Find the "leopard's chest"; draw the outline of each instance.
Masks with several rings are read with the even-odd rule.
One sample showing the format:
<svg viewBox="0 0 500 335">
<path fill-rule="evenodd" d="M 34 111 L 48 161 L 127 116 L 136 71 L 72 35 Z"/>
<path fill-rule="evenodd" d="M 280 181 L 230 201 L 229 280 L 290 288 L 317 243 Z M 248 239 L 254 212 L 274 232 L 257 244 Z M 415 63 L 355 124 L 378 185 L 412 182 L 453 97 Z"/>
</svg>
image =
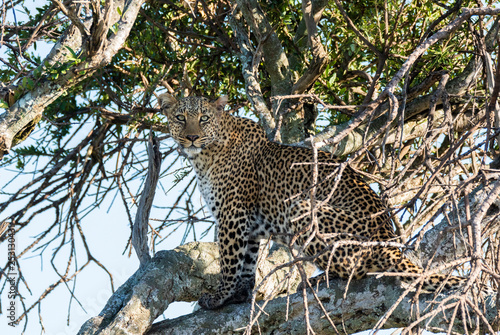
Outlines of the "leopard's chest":
<svg viewBox="0 0 500 335">
<path fill-rule="evenodd" d="M 197 169 L 195 166 L 196 180 L 197 178 L 198 189 L 208 209 L 213 217 L 217 217 L 218 209 L 220 206 L 220 199 L 221 195 L 215 184 L 217 178 L 213 174 L 213 168 Z"/>
<path fill-rule="evenodd" d="M 241 154 L 237 156 L 233 154 L 227 159 L 220 158 L 212 160 L 210 164 L 198 161 L 191 161 L 197 178 L 198 188 L 209 211 L 219 224 L 225 224 L 242 221 L 242 208 L 252 235 L 259 238 L 267 238 L 272 235 L 282 235 L 288 233 L 286 226 L 288 222 L 286 208 L 283 200 L 278 191 L 281 182 L 277 184 L 275 178 L 262 178 L 263 174 L 267 175 L 264 168 L 253 166 L 248 158 Z"/>
<path fill-rule="evenodd" d="M 209 211 L 214 218 L 219 222 L 220 213 L 224 211 L 224 206 L 230 206 L 228 199 L 228 191 L 235 188 L 230 184 L 234 181 L 228 176 L 235 173 L 231 173 L 230 162 L 227 158 L 218 156 L 214 158 L 203 160 L 190 160 L 196 174 L 198 189 Z"/>
</svg>

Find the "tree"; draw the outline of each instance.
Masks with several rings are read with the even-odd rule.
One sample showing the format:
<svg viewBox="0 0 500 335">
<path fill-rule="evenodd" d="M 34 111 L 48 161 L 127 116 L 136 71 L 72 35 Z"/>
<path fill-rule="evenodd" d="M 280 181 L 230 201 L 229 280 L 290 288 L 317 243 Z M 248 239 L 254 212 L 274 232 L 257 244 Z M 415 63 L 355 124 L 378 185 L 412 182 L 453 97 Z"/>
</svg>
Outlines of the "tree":
<svg viewBox="0 0 500 335">
<path fill-rule="evenodd" d="M 82 228 L 87 214 L 114 197 L 120 197 L 132 231 L 126 249 L 136 248 L 142 267 L 114 294 L 100 316 L 87 321 L 80 333 L 96 333 L 108 326 L 127 328 L 129 332 L 144 333 L 168 304 L 176 300 L 196 301 L 202 289 L 215 286 L 217 268 L 214 244 L 191 244 L 150 258 L 149 252 L 173 232 L 180 229 L 195 240 L 207 235 L 214 225 L 196 201 L 196 182 L 188 166 L 180 166 L 175 146 L 159 152 L 159 141 L 168 139 L 168 130 L 157 108 L 157 94 L 166 91 L 179 95 L 229 96 L 232 112 L 258 119 L 271 140 L 323 149 L 342 157 L 370 183 L 391 206 L 400 240 L 393 242 L 419 259 L 427 274 L 438 271 L 459 273 L 469 279 L 463 291 L 433 297 L 421 293 L 417 282 L 406 290 L 386 276 L 348 283 L 332 279 L 314 292 L 301 262 L 312 261 L 273 249 L 267 263 L 280 264 L 274 272 L 264 260 L 262 271 L 269 274 L 255 293 L 265 302 L 231 306 L 221 311 L 203 312 L 153 325 L 149 333 L 171 333 L 201 325 L 222 333 L 241 328 L 267 333 L 285 326 L 304 333 L 348 332 L 385 327 L 404 327 L 407 333 L 426 330 L 450 332 L 498 331 L 500 297 L 490 296 L 485 302 L 473 291 L 484 284 L 497 289 L 500 271 L 498 234 L 500 109 L 497 102 L 500 89 L 498 5 L 463 0 L 447 2 L 356 1 L 352 2 L 315 0 L 258 2 L 254 0 L 222 1 L 117 1 L 53 2 L 43 5 L 23 23 L 3 24 L 2 46 L 7 48 L 0 71 L 4 112 L 0 116 L 0 151 L 3 169 L 18 168 L 20 175 L 31 173 L 34 178 L 20 186 L 3 180 L 2 230 L 19 234 L 49 213 L 54 218 L 16 256 L 18 266 L 29 251 L 51 248 L 54 258 L 67 254 L 64 266 L 52 264 L 60 279 L 33 301 L 22 298 L 30 284 L 22 281 L 22 270 L 14 285 L 24 307 L 18 321 L 25 320 L 49 293 L 70 282 L 94 263 L 107 272 L 106 266 L 94 257 Z M 178 193 L 164 209 L 160 220 L 149 216 L 158 179 L 173 174 Z M 34 51 L 35 42 L 52 44 L 52 51 L 42 58 Z M 37 145 L 24 145 L 24 140 L 37 128 Z M 3 4 L 4 14 L 23 4 L 15 1 Z M 6 279 L 9 260 L 0 274 Z M 304 289 L 292 294 L 299 281 Z M 2 234 L 0 241 L 7 242 L 9 234 Z M 22 170 L 37 165 L 36 172 Z M 289 297 L 269 300 L 277 294 Z"/>
</svg>

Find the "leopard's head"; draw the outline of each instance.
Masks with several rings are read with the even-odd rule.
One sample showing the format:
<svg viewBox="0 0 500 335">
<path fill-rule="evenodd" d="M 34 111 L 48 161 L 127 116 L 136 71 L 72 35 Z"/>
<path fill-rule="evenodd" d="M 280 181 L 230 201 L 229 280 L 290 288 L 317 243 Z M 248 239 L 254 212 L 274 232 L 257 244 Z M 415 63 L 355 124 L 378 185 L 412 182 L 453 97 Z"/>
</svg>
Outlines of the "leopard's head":
<svg viewBox="0 0 500 335">
<path fill-rule="evenodd" d="M 211 144 L 219 141 L 220 130 L 220 120 L 224 112 L 224 107 L 227 102 L 227 96 L 222 96 L 217 100 L 213 102 L 206 98 L 202 97 L 187 97 L 178 100 L 170 94 L 161 94 L 159 98 L 161 110 L 167 117 L 171 136 L 186 154 L 191 157 L 201 152 L 203 148 L 207 147 Z"/>
</svg>

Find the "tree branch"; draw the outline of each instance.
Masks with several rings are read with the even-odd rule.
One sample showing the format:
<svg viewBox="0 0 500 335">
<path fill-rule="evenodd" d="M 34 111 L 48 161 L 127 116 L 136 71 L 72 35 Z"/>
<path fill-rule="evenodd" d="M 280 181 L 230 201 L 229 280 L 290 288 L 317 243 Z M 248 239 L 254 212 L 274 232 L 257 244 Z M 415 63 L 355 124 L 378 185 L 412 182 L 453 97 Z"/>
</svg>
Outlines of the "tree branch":
<svg viewBox="0 0 500 335">
<path fill-rule="evenodd" d="M 393 92 L 400 81 L 402 80 L 406 73 L 418 58 L 431 46 L 440 40 L 446 38 L 454 31 L 460 27 L 460 25 L 472 16 L 481 15 L 496 15 L 500 14 L 500 8 L 483 7 L 481 8 L 462 8 L 462 13 L 457 18 L 424 41 L 414 50 L 397 73 L 393 77 L 382 94 L 379 96 L 378 100 L 383 99 L 389 91 Z"/>
<path fill-rule="evenodd" d="M 95 54 L 89 55 L 88 59 L 77 61 L 70 58 L 72 49 L 77 54 L 76 50 L 82 49 L 82 37 L 72 27 L 68 28 L 68 35 L 64 35 L 60 42 L 55 45 L 47 57 L 49 70 L 59 70 L 54 67 L 58 63 L 69 67 L 55 79 L 46 74 L 41 78 L 32 77 L 34 87 L 23 87 L 26 93 L 11 106 L 7 111 L 0 115 L 0 159 L 8 153 L 14 142 L 20 142 L 13 140 L 22 133 L 23 139 L 30 133 L 40 118 L 45 108 L 59 97 L 71 87 L 92 75 L 97 69 L 105 66 L 124 44 L 134 23 L 139 10 L 144 0 L 136 1 L 122 1 L 114 1 L 112 8 L 108 14 L 113 15 L 111 25 L 118 23 L 117 32 L 109 37 L 106 47 Z M 114 14 L 119 4 L 123 4 L 122 9 L 123 14 L 121 18 Z"/>
<path fill-rule="evenodd" d="M 249 26 L 251 27 L 259 42 L 265 55 L 264 62 L 265 67 L 271 78 L 273 95 L 289 94 L 292 84 L 288 60 L 280 40 L 273 28 L 267 19 L 265 14 L 260 7 L 256 0 L 238 0 L 237 4 Z"/>
<path fill-rule="evenodd" d="M 272 112 L 268 108 L 265 102 L 258 79 L 258 64 L 255 64 L 254 57 L 256 56 L 252 50 L 252 46 L 244 29 L 238 21 L 237 15 L 229 15 L 229 23 L 235 34 L 235 38 L 239 47 L 240 51 L 238 55 L 242 64 L 242 70 L 245 81 L 245 87 L 247 95 L 253 106 L 259 115 L 267 135 L 270 135 L 273 130 L 276 126 Z"/>
<path fill-rule="evenodd" d="M 159 252 L 146 267 L 139 269 L 113 296 L 100 314 L 85 323 L 78 334 L 105 334 L 111 329 L 140 334 L 149 329 L 148 334 L 178 334 L 193 333 L 226 334 L 236 330 L 244 330 L 248 324 L 251 308 L 250 304 L 231 305 L 217 311 L 199 311 L 176 319 L 160 322 L 149 328 L 150 324 L 174 301 L 195 301 L 202 294 L 203 288 L 215 288 L 219 277 L 218 244 L 194 242 L 179 247 L 174 250 Z M 403 327 L 408 326 L 408 320 L 414 320 L 411 313 L 414 296 L 390 278 L 367 278 L 349 283 L 349 292 L 345 294 L 346 280 L 330 280 L 330 289 L 321 284 L 315 295 L 308 293 L 309 319 L 317 334 L 330 334 L 333 329 L 322 313 L 325 308 L 329 313 L 329 318 L 337 324 L 342 324 L 346 332 L 350 333 L 373 328 L 384 317 L 383 328 Z M 285 335 L 291 328 L 302 334 L 305 330 L 304 311 L 301 293 L 266 301 L 265 311 L 261 315 L 256 326 L 262 334 L 275 334 L 279 330 Z M 435 297 L 419 294 L 419 308 L 426 311 L 426 317 L 415 323 L 430 331 L 442 331 L 449 328 L 458 333 L 464 333 L 463 322 L 448 324 L 455 305 L 473 306 L 468 297 L 461 295 L 442 295 Z M 299 276 L 289 277 L 289 269 L 285 267 L 274 273 L 268 284 L 262 286 L 258 296 L 266 297 L 275 296 L 277 284 L 280 293 L 291 287 L 291 293 L 300 281 Z M 442 263 L 445 257 L 454 256 L 445 238 L 427 240 L 419 243 L 429 260 L 432 256 L 433 263 Z M 285 248 L 279 248 L 259 264 L 258 282 L 276 267 L 291 260 Z M 478 189 L 470 196 L 471 204 L 476 207 L 483 218 L 482 226 L 491 220 L 492 214 L 484 216 L 484 199 L 497 194 L 499 187 L 495 186 L 493 191 Z M 486 305 L 480 307 L 487 312 L 482 316 L 491 324 L 496 316 L 496 309 L 492 306 L 493 296 L 486 298 Z M 443 236 L 439 232 L 447 230 L 439 225 L 427 233 L 429 237 Z M 435 252 L 431 245 L 443 244 L 442 250 Z M 437 313 L 445 313 L 446 317 L 430 318 Z M 498 205 L 498 198 L 487 203 Z M 390 313 L 386 315 L 387 306 L 393 306 Z M 473 322 L 468 326 L 472 328 L 477 325 Z M 474 313 L 467 308 L 466 313 Z M 308 276 L 312 273 L 311 267 Z"/>
<path fill-rule="evenodd" d="M 259 46 L 262 50 L 264 55 L 264 66 L 270 77 L 271 81 L 271 92 L 273 96 L 290 94 L 293 85 L 292 81 L 292 77 L 287 56 L 279 38 L 256 0 L 238 0 L 237 3 L 246 21 L 253 31 L 259 42 Z M 280 139 L 286 143 L 293 143 L 298 141 L 304 137 L 303 118 L 303 113 L 295 109 L 290 111 L 288 108 L 288 103 L 283 103 L 279 100 L 273 100 L 273 112 L 281 119 L 277 121 L 277 127 L 274 129 L 276 141 Z M 279 128 L 283 128 L 282 132 Z"/>
<path fill-rule="evenodd" d="M 351 283 L 347 295 L 344 295 L 346 287 L 346 281 L 337 279 L 330 281 L 330 289 L 322 284 L 316 293 L 319 301 L 309 291 L 307 295 L 309 311 L 309 319 L 315 334 L 333 334 L 333 329 L 324 315 L 320 303 L 329 312 L 328 317 L 346 333 L 350 334 L 368 329 L 372 329 L 384 314 L 388 306 L 395 304 L 405 291 L 394 280 L 389 278 L 377 279 L 372 277 L 359 280 Z M 161 321 L 153 325 L 147 335 L 202 334 L 231 334 L 237 331 L 244 331 L 248 322 L 251 307 L 248 303 L 226 307 L 217 311 L 201 311 L 185 316 L 170 320 Z M 306 324 L 304 320 L 304 306 L 300 292 L 289 297 L 278 298 L 267 303 L 265 310 L 252 332 L 263 334 L 306 334 Z M 398 304 L 382 328 L 400 328 L 408 325 L 408 320 L 412 320 L 413 294 L 407 294 Z M 432 299 L 432 295 L 419 295 L 419 305 L 422 310 L 427 310 L 445 301 L 444 306 L 457 302 L 460 296 L 451 297 L 441 296 L 436 299 Z M 441 312 L 447 316 L 432 318 L 421 327 L 432 332 L 443 331 L 449 328 L 448 320 L 453 312 L 449 309 Z M 489 322 L 493 321 L 496 312 L 495 308 L 487 308 L 486 316 Z M 463 333 L 462 323 L 457 321 L 452 328 L 455 332 Z"/>
<path fill-rule="evenodd" d="M 54 0 L 55 3 L 63 13 L 65 15 L 70 19 L 73 25 L 77 27 L 80 32 L 81 36 L 84 36 L 86 39 L 89 35 L 90 37 L 90 32 L 88 29 L 73 10 L 71 8 L 67 8 L 62 2 L 58 0 Z"/>
<path fill-rule="evenodd" d="M 193 301 L 201 292 L 202 284 L 215 288 L 219 265 L 214 262 L 217 257 L 217 245 L 208 243 L 191 243 L 173 251 L 159 252 L 144 272 L 138 272 L 123 286 L 117 292 L 99 316 L 88 321 L 78 334 L 93 334 L 106 333 L 106 329 L 125 330 L 139 334 L 147 327 L 147 322 L 162 313 L 160 305 L 167 306 L 171 302 L 177 300 Z M 390 278 L 366 278 L 351 283 L 345 296 L 346 280 L 330 280 L 330 289 L 321 284 L 315 296 L 311 292 L 307 295 L 310 321 L 317 334 L 331 334 L 332 330 L 329 322 L 324 319 L 323 308 L 329 312 L 329 318 L 337 324 L 342 324 L 346 332 L 350 333 L 373 328 L 385 314 L 388 306 L 395 305 L 382 328 L 405 327 L 413 317 L 411 313 L 413 294 L 406 294 L 396 281 Z M 147 334 L 183 334 L 187 333 L 212 334 L 227 334 L 233 331 L 244 330 L 248 323 L 251 310 L 251 304 L 228 305 L 218 311 L 199 311 L 176 319 L 159 322 L 150 328 Z M 261 316 L 255 330 L 265 334 L 287 334 L 292 329 L 298 333 L 305 333 L 304 312 L 301 293 L 266 302 L 265 311 Z M 434 318 L 425 324 L 425 329 L 432 331 L 448 329 L 451 310 L 446 306 L 465 298 L 459 295 L 453 296 L 442 295 L 435 299 L 428 295 L 419 295 L 419 305 L 422 310 L 438 311 L 445 313 L 447 317 Z M 486 306 L 488 322 L 492 322 L 497 310 L 490 308 L 491 296 Z M 452 330 L 463 333 L 462 323 L 457 321 Z M 116 322 L 104 324 L 110 317 Z M 280 257 L 278 262 L 286 261 L 287 257 Z M 153 295 L 164 299 L 150 299 Z"/>
<path fill-rule="evenodd" d="M 292 87 L 291 94 L 302 94 L 317 80 L 323 71 L 329 60 L 328 53 L 322 44 L 319 36 L 317 32 L 317 25 L 321 17 L 323 11 L 329 2 L 325 1 L 319 1 L 303 0 L 302 3 L 303 14 L 308 36 L 308 42 L 312 55 L 312 59 L 307 70 Z"/>
<path fill-rule="evenodd" d="M 473 217 L 481 220 L 480 224 L 483 230 L 488 227 L 489 231 L 483 231 L 483 237 L 500 230 L 500 226 L 498 222 L 492 222 L 500 213 L 500 198 L 498 198 L 498 187 L 492 189 L 491 185 L 480 184 L 474 191 L 467 195 L 468 199 L 466 202 L 466 197 L 460 200 L 455 209 L 444 217 L 441 222 L 424 234 L 421 240 L 417 239 L 414 246 L 419 249 L 419 257 L 424 263 L 431 259 L 433 263 L 440 264 L 451 261 L 457 257 L 462 257 L 468 255 L 470 245 L 467 227 L 467 211 L 473 213 Z M 486 210 L 490 209 L 487 216 L 484 207 L 487 206 Z M 498 180 L 494 185 L 498 185 Z M 450 250 L 455 250 L 451 254 Z M 451 204 L 445 204 L 447 207 Z"/>
<path fill-rule="evenodd" d="M 376 48 L 356 27 L 350 18 L 345 11 L 345 10 L 339 0 L 335 0 L 335 2 L 344 19 L 353 32 L 360 38 L 367 47 L 379 57 L 383 56 L 382 55 L 381 51 Z"/>
<path fill-rule="evenodd" d="M 372 110 L 367 110 L 348 121 L 342 124 L 329 127 L 313 137 L 313 143 L 319 147 L 333 144 L 337 144 L 334 154 L 339 156 L 351 153 L 363 147 L 366 139 L 370 139 L 382 127 L 388 122 L 388 113 L 390 106 L 389 102 L 382 103 L 389 92 L 393 92 L 396 86 L 401 80 L 406 72 L 422 53 L 439 40 L 445 38 L 460 26 L 465 20 L 474 15 L 500 15 L 500 9 L 485 8 L 463 9 L 463 14 L 419 45 L 389 83 L 386 88 L 372 105 Z M 449 94 L 462 95 L 480 74 L 483 64 L 478 56 L 473 56 L 471 60 L 463 72 L 446 85 L 446 89 Z M 429 108 L 432 97 L 432 93 L 416 99 L 406 105 L 404 119 L 409 120 L 414 116 Z M 490 48 L 495 43 L 498 32 L 498 21 L 496 21 L 486 36 L 486 48 Z M 378 105 L 378 110 L 374 120 L 369 125 L 369 130 L 365 128 L 371 111 Z M 311 141 L 310 138 L 296 144 L 309 147 Z M 441 104 L 441 98 L 436 103 Z"/>
<path fill-rule="evenodd" d="M 148 172 L 143 191 L 141 195 L 135 220 L 132 230 L 132 244 L 140 261 L 140 267 L 145 266 L 151 259 L 149 252 L 147 233 L 150 213 L 161 168 L 161 155 L 159 147 L 159 143 L 157 139 L 153 137 L 151 131 L 148 143 Z"/>
</svg>

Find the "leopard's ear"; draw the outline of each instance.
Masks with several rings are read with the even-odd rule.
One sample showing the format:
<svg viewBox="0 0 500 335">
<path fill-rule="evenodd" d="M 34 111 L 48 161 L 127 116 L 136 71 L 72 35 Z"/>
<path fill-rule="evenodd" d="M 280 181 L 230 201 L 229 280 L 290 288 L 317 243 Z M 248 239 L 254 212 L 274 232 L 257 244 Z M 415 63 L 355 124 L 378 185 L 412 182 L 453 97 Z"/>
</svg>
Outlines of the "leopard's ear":
<svg viewBox="0 0 500 335">
<path fill-rule="evenodd" d="M 215 107 L 220 111 L 224 111 L 224 108 L 228 101 L 228 97 L 225 95 L 224 95 L 220 97 L 214 102 Z"/>
<path fill-rule="evenodd" d="M 168 110 L 176 104 L 178 100 L 175 97 L 168 93 L 163 93 L 158 97 L 161 110 L 163 114 L 166 114 L 167 110 Z"/>
</svg>

